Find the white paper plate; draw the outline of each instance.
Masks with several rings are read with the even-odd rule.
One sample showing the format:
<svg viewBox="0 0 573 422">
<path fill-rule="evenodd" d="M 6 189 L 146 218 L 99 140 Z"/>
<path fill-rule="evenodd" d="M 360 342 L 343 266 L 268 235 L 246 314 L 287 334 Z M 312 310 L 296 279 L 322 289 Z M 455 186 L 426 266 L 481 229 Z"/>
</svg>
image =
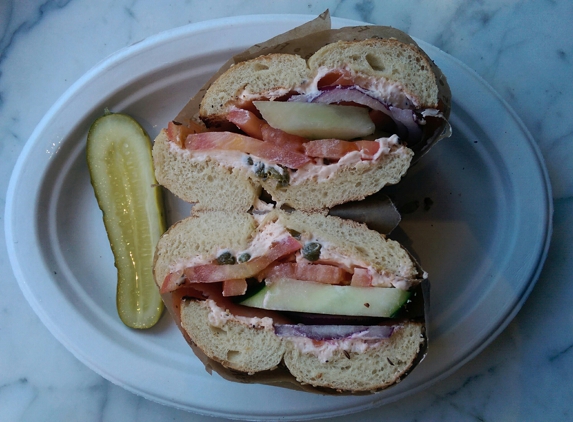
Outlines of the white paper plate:
<svg viewBox="0 0 573 422">
<path fill-rule="evenodd" d="M 115 268 L 99 210 L 91 188 L 85 160 L 85 144 L 88 127 L 107 108 L 133 115 L 153 138 L 230 55 L 312 19 L 307 16 L 269 15 L 232 18 L 200 23 L 159 34 L 113 55 L 81 78 L 56 103 L 36 128 L 17 162 L 9 187 L 5 225 L 8 249 L 15 274 L 26 299 L 55 337 L 86 365 L 109 380 L 151 400 L 208 415 L 248 419 L 301 419 L 345 414 L 384 404 L 418 391 L 451 373 L 482 350 L 512 319 L 532 289 L 545 258 L 551 231 L 551 197 L 547 174 L 534 141 L 509 107 L 476 74 L 453 58 L 431 46 L 420 43 L 447 75 L 453 94 L 453 137 L 440 143 L 414 167 L 394 191 L 398 203 L 420 203 L 418 210 L 405 215 L 396 236 L 415 251 L 425 269 L 432 275 L 432 301 L 429 355 L 403 383 L 376 395 L 357 397 L 329 397 L 258 385 L 235 384 L 206 373 L 166 314 L 155 328 L 144 332 L 127 329 L 118 319 L 115 306 Z M 181 217 L 186 208 L 172 199 L 168 207 L 172 221 Z M 334 19 L 336 27 L 357 23 Z"/>
</svg>

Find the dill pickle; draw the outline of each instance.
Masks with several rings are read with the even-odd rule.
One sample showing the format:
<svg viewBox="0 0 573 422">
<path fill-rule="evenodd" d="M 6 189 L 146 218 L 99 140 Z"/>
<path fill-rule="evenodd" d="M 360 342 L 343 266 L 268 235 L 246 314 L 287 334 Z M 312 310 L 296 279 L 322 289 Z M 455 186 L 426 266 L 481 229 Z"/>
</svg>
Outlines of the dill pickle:
<svg viewBox="0 0 573 422">
<path fill-rule="evenodd" d="M 118 113 L 111 113 L 106 109 L 105 114 L 93 122 L 89 130 L 87 140 L 87 161 L 92 184 L 98 204 L 103 214 L 103 220 L 114 257 L 117 274 L 116 304 L 120 319 L 129 327 L 139 329 L 150 328 L 158 321 L 163 311 L 164 306 L 153 278 L 152 266 L 155 247 L 159 238 L 166 229 L 161 189 L 155 179 L 151 153 L 151 142 L 143 128 L 130 116 Z"/>
</svg>

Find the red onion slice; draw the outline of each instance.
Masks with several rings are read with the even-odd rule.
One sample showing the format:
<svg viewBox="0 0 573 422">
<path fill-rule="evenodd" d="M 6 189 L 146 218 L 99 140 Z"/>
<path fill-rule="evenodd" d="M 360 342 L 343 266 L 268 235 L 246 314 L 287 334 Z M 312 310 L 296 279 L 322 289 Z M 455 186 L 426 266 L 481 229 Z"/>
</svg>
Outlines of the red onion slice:
<svg viewBox="0 0 573 422">
<path fill-rule="evenodd" d="M 294 95 L 289 98 L 288 98 L 287 102 L 305 102 L 303 103 L 312 102 L 317 96 L 321 95 L 321 91 L 317 91 L 317 92 L 309 94 L 306 94 Z"/>
<path fill-rule="evenodd" d="M 321 91 L 320 95 L 316 96 L 312 101 L 314 103 L 324 103 L 329 104 L 347 102 L 352 102 L 370 107 L 371 109 L 378 110 L 390 115 L 387 105 L 362 91 L 356 87 L 349 87 L 345 88 L 335 88 Z"/>
<path fill-rule="evenodd" d="M 283 337 L 303 337 L 315 340 L 329 340 L 351 338 L 349 337 L 367 340 L 377 340 L 389 338 L 392 334 L 395 328 L 394 326 L 381 325 L 371 326 L 321 325 L 309 325 L 299 324 L 295 325 L 289 324 L 276 324 L 274 328 L 276 336 Z"/>
<path fill-rule="evenodd" d="M 422 131 L 420 127 L 416 121 L 416 116 L 413 110 L 407 109 L 402 109 L 395 107 L 391 106 L 390 109 L 391 115 L 393 119 L 397 124 L 401 124 L 406 130 L 405 137 L 400 134 L 400 129 L 404 129 L 399 127 L 399 137 L 403 139 L 407 139 L 409 142 L 414 143 L 420 140 L 422 136 Z"/>
<path fill-rule="evenodd" d="M 364 105 L 372 109 L 381 111 L 391 117 L 392 116 L 389 110 L 389 106 L 377 99 L 369 95 L 358 87 L 356 86 L 350 86 L 346 87 L 327 87 L 320 91 L 310 94 L 293 96 L 287 101 L 292 102 L 306 102 L 330 104 L 334 104 L 346 102 L 352 102 L 358 104 Z"/>
</svg>

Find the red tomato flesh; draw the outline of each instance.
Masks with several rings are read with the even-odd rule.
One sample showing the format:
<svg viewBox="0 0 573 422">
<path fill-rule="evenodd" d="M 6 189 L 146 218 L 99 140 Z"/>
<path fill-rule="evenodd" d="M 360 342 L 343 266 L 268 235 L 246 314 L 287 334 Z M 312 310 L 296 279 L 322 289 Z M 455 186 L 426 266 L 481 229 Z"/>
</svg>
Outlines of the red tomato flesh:
<svg viewBox="0 0 573 422">
<path fill-rule="evenodd" d="M 333 159 L 339 159 L 349 153 L 356 151 L 361 151 L 368 157 L 373 157 L 378 150 L 379 146 L 378 142 L 374 141 L 347 141 L 335 139 L 322 139 L 308 142 L 304 146 L 306 154 L 311 157 Z"/>
<path fill-rule="evenodd" d="M 282 146 L 282 147 L 287 148 L 293 151 L 299 152 L 304 154 L 304 144 L 310 142 L 306 138 L 288 133 L 282 130 L 274 128 L 269 125 L 265 123 L 261 127 L 262 139 L 267 142 Z"/>
<path fill-rule="evenodd" d="M 355 145 L 356 144 L 363 155 L 363 158 L 367 158 L 372 159 L 374 156 L 378 151 L 380 147 L 379 143 L 375 141 L 363 140 L 354 141 Z"/>
<path fill-rule="evenodd" d="M 331 265 L 321 264 L 284 263 L 273 266 L 266 274 L 266 277 L 270 279 L 275 278 L 289 278 L 299 280 L 317 282 L 327 284 L 348 284 L 351 275 L 343 269 L 339 267 Z"/>
<path fill-rule="evenodd" d="M 372 286 L 372 278 L 367 269 L 363 268 L 357 268 L 354 268 L 354 273 L 353 273 L 350 285 L 353 286 L 364 287 L 368 287 Z"/>
<path fill-rule="evenodd" d="M 242 131 L 247 135 L 254 138 L 262 140 L 261 127 L 265 124 L 265 121 L 257 117 L 255 114 L 248 110 L 235 108 L 228 112 L 226 119 L 233 123 Z"/>
<path fill-rule="evenodd" d="M 329 86 L 350 86 L 354 85 L 354 81 L 350 72 L 346 70 L 336 70 L 331 72 L 330 72 L 321 78 L 317 85 L 319 89 Z"/>
<path fill-rule="evenodd" d="M 247 290 L 247 281 L 244 279 L 235 279 L 231 280 L 227 280 L 223 281 L 223 289 L 222 293 L 224 297 L 235 296 L 239 296 L 245 294 Z"/>
<path fill-rule="evenodd" d="M 269 161 L 273 163 L 282 165 L 296 170 L 312 160 L 303 154 L 295 151 L 291 151 L 281 146 L 259 140 L 251 137 L 230 132 L 204 132 L 206 133 L 192 134 L 187 137 L 185 144 L 186 149 L 191 150 L 231 150 L 240 151 Z"/>
</svg>

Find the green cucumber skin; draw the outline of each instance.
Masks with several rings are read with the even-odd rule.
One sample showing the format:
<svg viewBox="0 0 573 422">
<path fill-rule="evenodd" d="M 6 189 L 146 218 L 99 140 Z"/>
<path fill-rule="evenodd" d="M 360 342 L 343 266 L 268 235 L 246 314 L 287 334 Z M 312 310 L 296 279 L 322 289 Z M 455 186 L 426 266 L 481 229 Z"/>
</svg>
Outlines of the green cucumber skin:
<svg viewBox="0 0 573 422">
<path fill-rule="evenodd" d="M 371 287 L 338 286 L 304 281 L 284 279 L 272 282 L 253 295 L 240 302 L 241 305 L 271 310 L 314 313 L 334 315 L 380 317 L 392 317 L 406 302 L 410 296 L 410 292 L 393 288 Z"/>
</svg>

